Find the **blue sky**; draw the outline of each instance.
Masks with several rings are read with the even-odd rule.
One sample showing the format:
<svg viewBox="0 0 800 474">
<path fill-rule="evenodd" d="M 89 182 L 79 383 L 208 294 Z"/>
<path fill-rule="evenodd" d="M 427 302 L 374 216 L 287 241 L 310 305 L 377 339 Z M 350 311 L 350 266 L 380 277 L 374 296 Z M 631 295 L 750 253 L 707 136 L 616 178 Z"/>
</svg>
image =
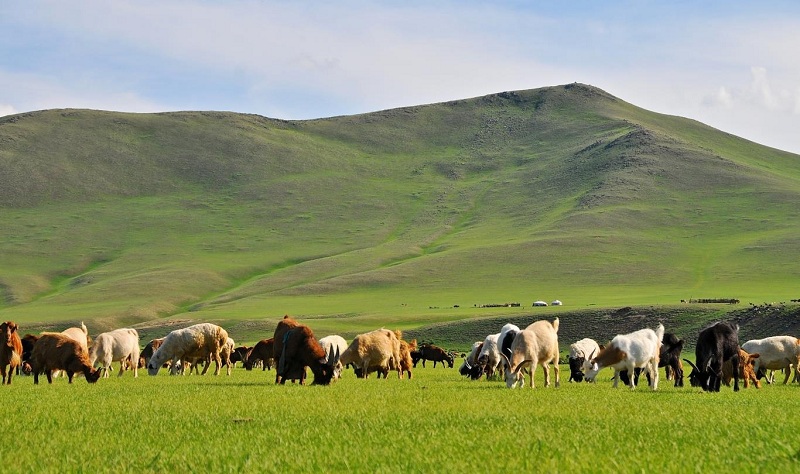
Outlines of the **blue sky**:
<svg viewBox="0 0 800 474">
<path fill-rule="evenodd" d="M 300 119 L 344 115 L 479 96 L 492 93 L 579 82 L 595 85 L 629 102 L 654 111 L 692 118 L 723 130 L 774 147 L 800 153 L 800 2 L 679 2 L 622 1 L 613 2 L 341 1 L 177 1 L 127 0 L 85 1 L 28 0 L 0 5 L 0 115 L 55 108 L 83 108 L 135 112 L 157 112 L 181 110 L 219 110 L 253 113 L 275 118 Z"/>
</svg>

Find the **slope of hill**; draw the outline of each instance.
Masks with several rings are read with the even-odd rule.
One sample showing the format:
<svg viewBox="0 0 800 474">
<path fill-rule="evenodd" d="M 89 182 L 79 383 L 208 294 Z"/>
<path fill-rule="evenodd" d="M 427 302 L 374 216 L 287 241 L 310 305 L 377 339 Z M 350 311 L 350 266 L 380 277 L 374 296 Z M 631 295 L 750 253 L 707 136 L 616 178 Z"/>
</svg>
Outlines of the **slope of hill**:
<svg viewBox="0 0 800 474">
<path fill-rule="evenodd" d="M 759 302 L 791 299 L 800 268 L 790 257 L 800 250 L 797 201 L 800 196 L 800 157 L 751 143 L 684 118 L 659 115 L 636 107 L 591 86 L 572 84 L 360 115 L 305 121 L 280 121 L 252 115 L 205 112 L 134 114 L 80 110 L 52 110 L 0 118 L 0 311 L 5 319 L 48 321 L 98 318 L 128 324 L 183 314 L 194 319 L 255 319 L 290 314 L 366 329 L 381 323 L 404 327 L 495 313 L 480 304 L 558 298 L 572 307 L 673 303 L 689 297 L 726 297 Z"/>
</svg>

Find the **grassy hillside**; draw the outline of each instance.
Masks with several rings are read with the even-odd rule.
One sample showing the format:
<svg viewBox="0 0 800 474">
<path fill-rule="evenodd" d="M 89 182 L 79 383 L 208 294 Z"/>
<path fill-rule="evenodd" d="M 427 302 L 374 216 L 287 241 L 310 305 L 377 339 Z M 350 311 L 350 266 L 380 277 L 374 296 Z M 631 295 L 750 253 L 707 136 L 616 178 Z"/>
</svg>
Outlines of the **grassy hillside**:
<svg viewBox="0 0 800 474">
<path fill-rule="evenodd" d="M 739 139 L 690 120 L 647 112 L 588 85 L 573 84 L 353 116 L 290 122 L 243 114 L 197 112 L 134 114 L 80 110 L 52 110 L 0 118 L 0 318 L 32 323 L 87 319 L 110 325 L 143 323 L 164 318 L 210 320 L 273 320 L 286 313 L 357 331 L 387 324 L 406 329 L 440 322 L 497 315 L 499 310 L 479 308 L 481 304 L 561 299 L 568 309 L 673 303 L 693 297 L 739 298 L 743 303 L 795 299 L 800 267 L 792 257 L 800 251 L 800 157 Z"/>
</svg>

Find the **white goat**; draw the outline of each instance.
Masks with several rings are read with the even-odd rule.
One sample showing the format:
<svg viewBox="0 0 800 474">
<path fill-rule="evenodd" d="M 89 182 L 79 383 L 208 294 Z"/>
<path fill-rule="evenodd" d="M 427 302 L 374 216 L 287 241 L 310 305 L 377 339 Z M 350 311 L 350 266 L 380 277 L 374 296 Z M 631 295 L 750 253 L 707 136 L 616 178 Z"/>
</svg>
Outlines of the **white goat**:
<svg viewBox="0 0 800 474">
<path fill-rule="evenodd" d="M 599 371 L 605 367 L 612 367 L 615 371 L 613 387 L 618 387 L 620 371 L 627 370 L 630 378 L 631 390 L 635 390 L 634 377 L 634 368 L 646 368 L 650 376 L 652 390 L 657 390 L 658 380 L 658 367 L 660 346 L 664 333 L 664 326 L 661 323 L 655 331 L 648 328 L 639 330 L 629 334 L 614 336 L 610 344 L 596 354 L 591 355 L 584 363 L 583 370 L 588 381 L 594 381 Z"/>
<path fill-rule="evenodd" d="M 784 384 L 787 383 L 791 372 L 790 367 L 794 366 L 796 372 L 800 366 L 800 339 L 790 336 L 773 336 L 762 339 L 750 340 L 742 344 L 741 348 L 745 351 L 751 354 L 757 353 L 760 356 L 755 360 L 754 371 L 758 374 L 759 370 L 782 370 L 785 374 Z"/>
<path fill-rule="evenodd" d="M 120 361 L 120 368 L 118 376 L 122 376 L 124 371 L 126 362 L 130 361 L 133 368 L 134 378 L 138 377 L 138 364 L 140 351 L 139 344 L 139 336 L 137 330 L 130 328 L 124 328 L 102 333 L 95 338 L 89 353 L 90 364 L 94 367 L 96 362 L 99 362 L 103 370 L 103 376 L 108 379 L 111 369 L 112 362 L 116 361 Z"/>
<path fill-rule="evenodd" d="M 488 378 L 492 378 L 501 363 L 502 359 L 498 345 L 500 333 L 486 336 L 483 346 L 477 360 L 479 365 L 484 367 L 484 371 Z"/>
<path fill-rule="evenodd" d="M 509 368 L 505 374 L 506 386 L 513 389 L 517 384 L 524 387 L 524 375 L 521 369 L 530 365 L 530 372 L 531 388 L 535 387 L 534 378 L 536 366 L 541 365 L 544 373 L 545 387 L 550 386 L 550 364 L 554 364 L 555 384 L 556 388 L 560 386 L 560 374 L 558 362 L 559 352 L 557 333 L 560 319 L 556 318 L 552 323 L 544 320 L 535 322 L 517 334 L 513 341 L 511 348 L 511 358 L 505 360 Z"/>
<path fill-rule="evenodd" d="M 591 358 L 592 354 L 596 354 L 600 352 L 600 348 L 597 342 L 590 338 L 584 338 L 574 343 L 570 346 L 570 350 L 568 358 L 570 369 L 570 382 L 574 381 L 581 382 L 584 377 L 584 372 L 582 371 L 583 363 L 587 360 Z"/>
<path fill-rule="evenodd" d="M 320 339 L 319 343 L 325 352 L 328 358 L 343 354 L 347 349 L 349 345 L 345 339 L 338 335 L 330 335 Z M 343 370 L 343 365 L 338 359 L 334 367 L 333 378 L 337 379 L 341 378 L 341 374 Z M 329 363 L 330 361 L 326 359 L 325 364 Z"/>
</svg>

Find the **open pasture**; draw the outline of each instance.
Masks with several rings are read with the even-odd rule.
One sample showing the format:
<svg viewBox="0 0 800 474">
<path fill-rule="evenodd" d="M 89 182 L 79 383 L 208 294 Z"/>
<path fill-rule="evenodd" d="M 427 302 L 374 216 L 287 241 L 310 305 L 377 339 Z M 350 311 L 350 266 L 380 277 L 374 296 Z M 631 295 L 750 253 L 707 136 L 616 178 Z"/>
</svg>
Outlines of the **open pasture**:
<svg viewBox="0 0 800 474">
<path fill-rule="evenodd" d="M 502 382 L 466 380 L 454 369 L 415 368 L 413 380 L 356 379 L 350 370 L 332 386 L 274 386 L 274 371 L 235 369 L 231 376 L 146 376 L 103 379 L 93 386 L 78 378 L 71 387 L 64 378 L 34 386 L 31 377 L 17 377 L 12 386 L 0 387 L 7 413 L 0 421 L 6 437 L 0 448 L 5 472 L 182 472 L 188 469 L 201 472 L 462 472 L 517 469 L 533 472 L 755 472 L 795 470 L 800 458 L 797 441 L 800 420 L 790 415 L 800 409 L 800 387 L 777 385 L 735 392 L 725 386 L 720 393 L 704 393 L 698 388 L 676 388 L 662 377 L 658 392 L 651 392 L 642 380 L 636 391 L 611 387 L 611 370 L 602 370 L 598 385 L 567 383 L 569 367 L 561 365 L 562 387 L 544 389 L 541 370 L 537 371 L 537 388 L 507 389 Z"/>
</svg>

